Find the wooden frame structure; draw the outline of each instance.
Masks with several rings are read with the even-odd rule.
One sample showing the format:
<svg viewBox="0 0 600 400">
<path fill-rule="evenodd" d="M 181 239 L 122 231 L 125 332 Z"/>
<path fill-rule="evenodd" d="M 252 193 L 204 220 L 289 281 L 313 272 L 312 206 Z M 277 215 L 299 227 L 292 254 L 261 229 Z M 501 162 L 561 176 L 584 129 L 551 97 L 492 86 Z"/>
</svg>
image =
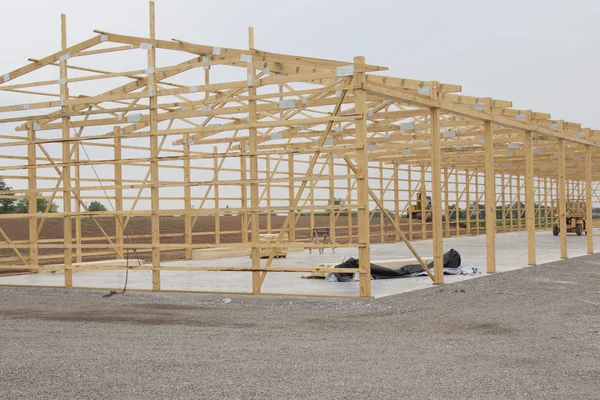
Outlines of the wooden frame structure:
<svg viewBox="0 0 600 400">
<path fill-rule="evenodd" d="M 358 247 L 361 297 L 370 297 L 370 242 L 404 241 L 419 260 L 410 240 L 433 237 L 434 272 L 429 274 L 435 284 L 443 283 L 442 257 L 444 236 L 485 233 L 487 237 L 487 272 L 495 273 L 495 232 L 527 229 L 529 240 L 529 264 L 535 264 L 535 230 L 551 228 L 555 201 L 562 216 L 568 200 L 586 202 L 589 222 L 600 176 L 593 160 L 598 156 L 600 132 L 569 122 L 552 120 L 550 114 L 512 108 L 511 101 L 461 95 L 459 85 L 384 76 L 386 68 L 367 64 L 362 56 L 345 62 L 272 53 L 255 48 L 253 31 L 250 27 L 248 49 L 225 48 L 155 38 L 154 4 L 150 2 L 149 37 L 134 37 L 99 31 L 90 39 L 74 45 L 67 45 L 66 18 L 63 14 L 61 50 L 1 76 L 0 91 L 29 101 L 0 106 L 2 132 L 0 136 L 0 176 L 16 189 L 0 196 L 27 200 L 29 210 L 35 210 L 38 196 L 60 203 L 59 212 L 0 214 L 2 268 L 37 270 L 41 265 L 62 260 L 66 287 L 73 287 L 73 271 L 87 269 L 73 264 L 96 258 L 127 258 L 132 251 L 147 258 L 151 265 L 127 268 L 152 271 L 152 290 L 161 290 L 161 270 L 218 271 L 250 271 L 252 276 L 252 294 L 258 294 L 268 272 L 305 272 L 303 268 L 277 267 L 272 255 L 261 263 L 261 248 L 311 247 L 309 234 L 317 226 L 329 227 L 334 247 Z M 178 250 L 189 260 L 193 248 L 249 247 L 252 259 L 252 268 L 161 266 L 161 255 Z M 125 55 L 143 60 L 144 67 L 118 72 L 88 66 Z M 414 219 L 408 211 L 419 195 L 423 203 L 431 192 L 432 223 Z M 46 222 L 62 218 L 63 237 L 40 239 Z M 182 232 L 161 232 L 161 219 L 174 215 L 183 220 Z M 28 237 L 19 239 L 11 235 L 10 224 L 28 220 Z M 143 235 L 126 228 L 136 219 L 149 219 L 151 231 Z M 90 212 L 88 200 L 109 200 L 109 211 Z M 279 233 L 279 242 L 268 246 L 259 242 L 260 233 Z M 238 230 L 222 230 L 223 220 L 234 216 L 241 222 Z M 199 218 L 214 220 L 211 229 L 196 230 Z M 567 258 L 566 231 L 561 227 L 561 257 Z M 34 80 L 39 73 L 57 69 L 54 79 Z M 81 224 L 94 226 L 96 235 L 86 235 Z M 591 227 L 588 223 L 588 253 L 593 253 Z M 162 54 L 169 61 L 183 57 L 179 63 L 160 64 Z M 291 243 L 279 243 L 286 232 Z"/>
</svg>

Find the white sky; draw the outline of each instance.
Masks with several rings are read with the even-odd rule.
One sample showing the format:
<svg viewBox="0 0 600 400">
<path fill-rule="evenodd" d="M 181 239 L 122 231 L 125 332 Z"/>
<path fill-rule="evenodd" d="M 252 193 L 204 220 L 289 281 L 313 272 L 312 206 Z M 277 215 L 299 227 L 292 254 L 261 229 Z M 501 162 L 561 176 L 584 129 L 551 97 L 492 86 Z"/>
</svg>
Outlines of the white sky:
<svg viewBox="0 0 600 400">
<path fill-rule="evenodd" d="M 355 55 L 364 55 L 369 63 L 387 66 L 392 76 L 461 84 L 465 94 L 513 101 L 514 107 L 552 113 L 553 118 L 582 123 L 584 127 L 600 128 L 600 114 L 596 113 L 595 97 L 600 87 L 596 74 L 600 36 L 600 4 L 593 1 L 572 0 L 568 1 L 428 1 L 329 1 L 323 0 L 283 1 L 265 0 L 261 1 L 227 0 L 200 1 L 184 0 L 156 0 L 157 36 L 162 39 L 176 38 L 196 43 L 226 47 L 247 48 L 247 26 L 255 26 L 257 48 L 276 52 L 350 61 Z M 3 39 L 0 69 L 3 73 L 27 64 L 28 57 L 42 57 L 58 50 L 60 45 L 60 13 L 67 13 L 70 45 L 94 36 L 93 29 L 139 36 L 147 35 L 148 3 L 144 0 L 105 0 L 98 2 L 75 0 L 51 0 L 15 1 L 1 0 L 3 17 L 0 34 Z"/>
<path fill-rule="evenodd" d="M 167 40 L 175 38 L 194 43 L 223 47 L 248 48 L 247 28 L 254 25 L 256 48 L 273 52 L 349 61 L 358 55 L 365 56 L 367 63 L 389 67 L 386 75 L 423 80 L 430 80 L 463 85 L 463 94 L 512 101 L 515 108 L 552 113 L 552 118 L 581 123 L 585 127 L 600 129 L 600 115 L 596 114 L 595 97 L 600 85 L 596 76 L 600 31 L 597 21 L 600 5 L 591 1 L 509 1 L 497 2 L 475 1 L 366 1 L 348 0 L 344 1 L 308 0 L 299 1 L 187 0 L 156 0 L 157 38 Z M 60 50 L 60 13 L 67 13 L 69 46 L 94 36 L 93 29 L 134 36 L 148 36 L 148 2 L 144 0 L 105 0 L 98 2 L 75 0 L 51 0 L 16 1 L 0 0 L 4 5 L 0 34 L 3 39 L 0 60 L 0 75 L 27 64 L 28 57 L 41 58 Z M 124 60 L 120 70 L 144 68 L 143 64 L 130 65 Z M 24 102 L 14 100 L 7 104 L 18 104 Z M 109 70 L 119 70 L 111 63 Z"/>
</svg>

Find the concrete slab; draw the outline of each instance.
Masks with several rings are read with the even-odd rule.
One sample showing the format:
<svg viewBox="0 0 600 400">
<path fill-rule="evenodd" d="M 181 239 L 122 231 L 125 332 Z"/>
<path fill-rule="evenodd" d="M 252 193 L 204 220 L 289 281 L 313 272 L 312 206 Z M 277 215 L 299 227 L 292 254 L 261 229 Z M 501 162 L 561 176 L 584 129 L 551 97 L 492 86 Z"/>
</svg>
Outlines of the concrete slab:
<svg viewBox="0 0 600 400">
<path fill-rule="evenodd" d="M 162 271 L 161 276 L 161 288 L 167 290 L 182 290 L 232 292 L 251 292 L 251 272 L 214 272 Z M 263 293 L 278 293 L 324 295 L 358 296 L 358 282 L 337 283 L 316 279 L 300 279 L 301 273 L 269 273 L 263 285 Z M 479 268 L 480 275 L 445 276 L 445 281 L 449 283 L 470 279 L 485 275 L 486 263 L 486 240 L 484 235 L 478 236 L 463 236 L 444 239 L 444 251 L 454 248 L 460 253 L 464 264 Z M 496 238 L 497 256 L 497 272 L 504 272 L 525 267 L 527 262 L 527 234 L 523 232 L 498 233 Z M 273 267 L 305 267 L 310 268 L 313 263 L 334 262 L 341 262 L 347 257 L 357 257 L 357 249 L 345 248 L 337 248 L 335 254 L 330 250 L 326 250 L 324 254 L 301 252 L 289 252 L 287 258 L 274 260 Z M 100 288 L 122 288 L 125 280 L 125 271 L 90 271 L 88 272 L 74 272 L 73 277 L 73 285 Z M 431 287 L 430 278 L 422 277 L 372 281 L 372 293 L 374 297 L 382 297 L 409 291 Z M 553 236 L 551 232 L 537 232 L 536 236 L 538 264 L 556 261 L 560 259 L 559 239 Z M 0 277 L 0 284 L 15 285 L 63 286 L 65 276 L 52 274 Z M 165 266 L 251 266 L 250 257 L 236 257 L 224 259 L 179 261 L 162 263 Z M 401 243 L 372 245 L 372 259 L 410 258 L 411 254 L 405 245 Z M 129 271 L 128 288 L 151 289 L 151 271 Z M 570 258 L 586 254 L 586 236 L 568 235 L 568 252 Z M 414 246 L 423 258 L 432 256 L 432 240 L 414 241 Z M 600 237 L 594 237 L 595 249 L 600 248 Z M 267 260 L 261 260 L 263 266 Z"/>
</svg>

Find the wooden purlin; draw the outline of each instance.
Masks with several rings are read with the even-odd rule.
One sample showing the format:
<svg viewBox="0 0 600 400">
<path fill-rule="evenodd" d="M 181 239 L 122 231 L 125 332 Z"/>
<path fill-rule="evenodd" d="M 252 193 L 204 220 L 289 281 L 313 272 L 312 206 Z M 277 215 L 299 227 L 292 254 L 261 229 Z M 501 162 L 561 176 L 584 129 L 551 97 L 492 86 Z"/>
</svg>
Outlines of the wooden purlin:
<svg viewBox="0 0 600 400">
<path fill-rule="evenodd" d="M 139 47 L 142 44 L 150 44 L 156 48 L 171 50 L 182 51 L 202 56 L 221 57 L 231 57 L 239 59 L 243 55 L 253 54 L 253 63 L 255 68 L 260 69 L 264 68 L 264 62 L 271 62 L 283 65 L 290 65 L 294 69 L 278 71 L 275 68 L 274 72 L 289 73 L 297 73 L 302 70 L 297 66 L 307 67 L 306 71 L 323 70 L 334 71 L 337 67 L 347 65 L 352 63 L 346 62 L 280 54 L 267 52 L 255 49 L 247 50 L 202 45 L 185 42 L 174 39 L 172 41 L 156 40 L 151 38 L 147 38 L 131 36 L 119 35 L 98 30 L 93 32 L 106 35 L 109 42 L 127 44 Z M 365 65 L 365 72 L 383 71 L 388 69 L 385 67 L 369 65 Z M 245 66 L 246 62 L 241 63 Z"/>
<path fill-rule="evenodd" d="M 9 72 L 2 75 L 3 80 L 0 84 L 1 85 L 27 74 L 37 70 L 52 63 L 59 61 L 63 62 L 62 58 L 66 61 L 71 55 L 83 50 L 90 48 L 102 42 L 101 34 L 76 45 L 69 47 L 64 46 L 60 51 L 52 54 L 38 61 L 17 69 Z"/>
</svg>

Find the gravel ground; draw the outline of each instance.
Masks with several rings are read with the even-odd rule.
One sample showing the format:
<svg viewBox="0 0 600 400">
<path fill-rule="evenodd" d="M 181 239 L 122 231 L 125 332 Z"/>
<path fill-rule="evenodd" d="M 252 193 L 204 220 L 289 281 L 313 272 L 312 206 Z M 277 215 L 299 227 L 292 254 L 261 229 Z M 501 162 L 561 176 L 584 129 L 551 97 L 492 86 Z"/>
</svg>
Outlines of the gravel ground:
<svg viewBox="0 0 600 400">
<path fill-rule="evenodd" d="M 600 256 L 589 256 L 371 301 L 310 300 L 297 298 L 234 297 L 229 301 L 216 296 L 125 293 L 104 299 L 102 292 L 0 288 L 0 399 L 36 398 L 41 399 L 259 398 L 264 399 L 301 398 L 523 399 L 598 399 L 600 395 Z"/>
</svg>

